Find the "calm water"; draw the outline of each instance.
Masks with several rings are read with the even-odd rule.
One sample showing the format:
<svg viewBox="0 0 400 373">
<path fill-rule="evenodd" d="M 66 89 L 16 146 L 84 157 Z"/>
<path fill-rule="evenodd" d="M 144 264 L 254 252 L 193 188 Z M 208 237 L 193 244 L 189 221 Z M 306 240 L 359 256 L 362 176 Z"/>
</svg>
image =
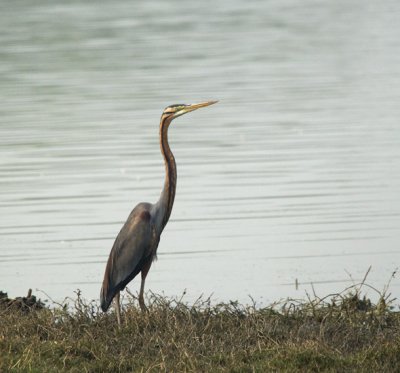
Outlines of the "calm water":
<svg viewBox="0 0 400 373">
<path fill-rule="evenodd" d="M 400 22 L 400 3 L 396 1 L 371 2 L 259 1 L 158 1 L 148 2 L 126 1 L 122 7 L 111 1 L 81 2 L 21 1 L 0 4 L 0 288 L 13 296 L 24 294 L 29 287 L 45 291 L 59 301 L 79 287 L 86 298 L 97 298 L 108 254 L 122 224 L 137 201 L 157 201 L 163 183 L 164 169 L 158 145 L 158 124 L 162 109 L 169 104 L 219 99 L 219 104 L 177 119 L 170 130 L 170 140 L 178 165 L 178 188 L 173 213 L 159 246 L 159 260 L 154 264 L 147 281 L 147 289 L 175 297 L 187 289 L 187 300 L 212 293 L 215 300 L 249 300 L 249 294 L 261 305 L 287 296 L 302 297 L 313 285 L 319 295 L 339 290 L 361 279 L 371 264 L 369 283 L 381 289 L 400 262 Z M 390 285 L 393 296 L 400 296 L 399 274 Z M 139 282 L 134 280 L 129 289 L 137 291 Z M 297 278 L 300 284 L 297 291 L 294 284 Z"/>
</svg>

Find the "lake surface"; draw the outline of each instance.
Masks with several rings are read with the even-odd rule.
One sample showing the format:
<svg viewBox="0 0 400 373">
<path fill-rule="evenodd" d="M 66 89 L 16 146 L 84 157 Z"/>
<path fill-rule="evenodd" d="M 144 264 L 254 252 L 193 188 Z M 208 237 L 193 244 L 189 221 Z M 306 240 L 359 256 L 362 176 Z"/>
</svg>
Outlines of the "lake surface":
<svg viewBox="0 0 400 373">
<path fill-rule="evenodd" d="M 146 282 L 147 290 L 179 297 L 186 288 L 188 302 L 203 294 L 217 301 L 238 300 L 248 303 L 250 294 L 260 305 L 287 297 L 302 297 L 313 288 L 320 296 L 339 291 L 363 278 L 369 266 L 373 266 L 367 282 L 381 290 L 400 264 L 400 3 L 396 1 L 371 2 L 259 1 L 156 1 L 148 2 L 126 1 L 121 5 L 111 1 L 85 2 L 21 1 L 0 4 L 0 288 L 13 296 L 25 294 L 28 288 L 40 289 L 58 301 L 80 288 L 86 298 L 97 300 L 105 266 L 113 241 L 132 208 L 140 201 L 156 202 L 163 186 L 164 168 L 158 144 L 158 126 L 162 109 L 170 104 L 220 100 L 218 104 L 177 119 L 170 128 L 170 143 L 178 165 L 178 185 L 174 208 L 158 250 L 158 261 L 154 263 Z M 389 286 L 393 296 L 400 296 L 399 273 Z M 138 279 L 128 287 L 135 293 L 138 289 Z"/>
</svg>

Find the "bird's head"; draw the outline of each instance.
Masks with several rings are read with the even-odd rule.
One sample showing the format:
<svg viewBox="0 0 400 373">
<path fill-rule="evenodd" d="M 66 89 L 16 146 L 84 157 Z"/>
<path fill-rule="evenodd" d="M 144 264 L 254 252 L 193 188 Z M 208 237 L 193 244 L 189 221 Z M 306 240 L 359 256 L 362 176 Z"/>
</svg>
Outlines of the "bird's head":
<svg viewBox="0 0 400 373">
<path fill-rule="evenodd" d="M 198 109 L 207 106 L 211 105 L 219 101 L 206 101 L 208 102 L 204 102 L 195 104 L 177 104 L 166 107 L 163 113 L 163 116 L 168 116 L 171 120 L 183 115 L 187 113 Z"/>
</svg>

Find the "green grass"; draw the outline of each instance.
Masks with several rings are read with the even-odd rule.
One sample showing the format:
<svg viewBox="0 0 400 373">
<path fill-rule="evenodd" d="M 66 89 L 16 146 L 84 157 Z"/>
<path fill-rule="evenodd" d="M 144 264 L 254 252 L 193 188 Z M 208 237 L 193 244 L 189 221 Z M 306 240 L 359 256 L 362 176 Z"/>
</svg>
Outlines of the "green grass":
<svg viewBox="0 0 400 373">
<path fill-rule="evenodd" d="M 36 307 L 37 302 L 31 302 L 30 307 L 22 306 L 25 302 L 12 302 L 4 297 L 0 305 L 0 372 L 119 372 L 305 372 L 389 372 L 400 371 L 400 313 L 394 310 L 384 296 L 375 304 L 360 295 L 360 288 L 354 287 L 345 293 L 322 299 L 316 297 L 305 302 L 289 301 L 282 304 L 260 309 L 232 302 L 213 306 L 206 300 L 200 300 L 193 305 L 151 294 L 147 301 L 149 313 L 142 313 L 133 300 L 124 307 L 122 328 L 117 327 L 115 313 L 100 313 L 96 304 L 83 301 L 79 294 L 72 308 L 57 306 L 51 309 Z"/>
</svg>

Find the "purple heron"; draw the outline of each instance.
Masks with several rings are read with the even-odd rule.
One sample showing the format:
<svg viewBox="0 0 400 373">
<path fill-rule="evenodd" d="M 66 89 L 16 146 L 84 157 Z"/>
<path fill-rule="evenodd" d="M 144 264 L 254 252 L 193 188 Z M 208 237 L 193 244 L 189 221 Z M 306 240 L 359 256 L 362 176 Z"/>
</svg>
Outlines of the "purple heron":
<svg viewBox="0 0 400 373">
<path fill-rule="evenodd" d="M 164 159 L 166 173 L 164 185 L 159 200 L 155 204 L 147 203 L 139 203 L 132 211 L 116 238 L 110 253 L 106 267 L 100 297 L 101 309 L 106 312 L 114 298 L 118 324 L 121 325 L 120 304 L 120 291 L 141 272 L 141 283 L 139 297 L 139 304 L 142 310 L 146 310 L 143 296 L 145 280 L 156 254 L 161 234 L 169 219 L 172 209 L 175 197 L 177 178 L 176 163 L 168 142 L 168 129 L 173 119 L 200 108 L 216 103 L 216 100 L 195 104 L 182 104 L 169 106 L 163 111 L 160 122 L 159 135 L 161 152 Z"/>
</svg>

